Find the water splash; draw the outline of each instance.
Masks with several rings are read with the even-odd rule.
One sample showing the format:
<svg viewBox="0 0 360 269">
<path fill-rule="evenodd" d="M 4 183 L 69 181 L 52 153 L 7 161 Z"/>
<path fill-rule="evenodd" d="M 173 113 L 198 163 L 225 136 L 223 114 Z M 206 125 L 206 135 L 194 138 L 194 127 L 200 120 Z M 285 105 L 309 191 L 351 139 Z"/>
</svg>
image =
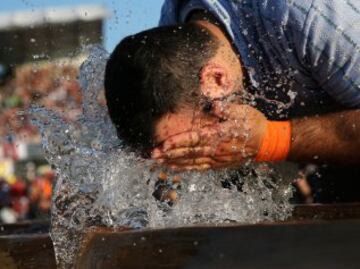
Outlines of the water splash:
<svg viewBox="0 0 360 269">
<path fill-rule="evenodd" d="M 117 227 L 126 226 L 133 228 L 153 228 L 190 225 L 200 223 L 220 224 L 228 222 L 255 223 L 261 221 L 284 220 L 291 212 L 291 207 L 288 201 L 291 195 L 289 181 L 267 165 L 246 164 L 240 172 L 228 171 L 201 173 L 184 173 L 179 175 L 183 178 L 181 186 L 170 186 L 177 189 L 179 199 L 173 206 L 157 201 L 153 195 L 159 170 L 152 168 L 153 164 L 150 160 L 142 159 L 127 150 L 119 140 L 109 118 L 106 107 L 101 104 L 103 99 L 103 77 L 108 54 L 100 45 L 89 48 L 89 56 L 80 69 L 80 80 L 83 97 L 83 113 L 75 123 L 66 122 L 61 115 L 40 107 L 33 107 L 31 111 L 33 122 L 40 130 L 42 137 L 42 142 L 47 160 L 56 170 L 58 177 L 54 192 L 52 211 L 52 225 L 51 234 L 54 244 L 57 260 L 60 268 L 71 268 L 82 237 L 88 228 L 95 226 Z"/>
</svg>

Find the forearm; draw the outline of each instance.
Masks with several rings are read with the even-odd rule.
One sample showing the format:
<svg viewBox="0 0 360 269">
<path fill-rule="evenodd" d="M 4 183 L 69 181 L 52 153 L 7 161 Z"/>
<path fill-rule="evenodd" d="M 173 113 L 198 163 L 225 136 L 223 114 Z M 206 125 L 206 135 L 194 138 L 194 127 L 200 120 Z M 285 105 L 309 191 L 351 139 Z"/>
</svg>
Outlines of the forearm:
<svg viewBox="0 0 360 269">
<path fill-rule="evenodd" d="M 292 140 L 288 159 L 292 161 L 303 162 L 345 163 L 344 164 L 353 163 L 360 163 L 360 109 L 324 115 L 292 120 Z"/>
</svg>

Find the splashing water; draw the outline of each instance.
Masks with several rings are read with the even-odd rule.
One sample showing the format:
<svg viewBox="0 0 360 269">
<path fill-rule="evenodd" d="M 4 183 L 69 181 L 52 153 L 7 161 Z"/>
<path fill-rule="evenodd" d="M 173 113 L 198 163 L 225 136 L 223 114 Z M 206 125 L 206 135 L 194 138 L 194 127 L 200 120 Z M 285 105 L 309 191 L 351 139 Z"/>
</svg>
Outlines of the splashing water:
<svg viewBox="0 0 360 269">
<path fill-rule="evenodd" d="M 58 177 L 54 193 L 52 209 L 52 225 L 51 234 L 60 268 L 71 268 L 82 237 L 87 229 L 94 226 L 144 228 L 144 227 L 155 228 L 206 223 L 218 224 L 230 222 L 251 223 L 266 221 L 282 220 L 288 217 L 292 208 L 288 201 L 292 193 L 288 180 L 278 175 L 276 171 L 268 166 L 249 163 L 239 172 L 231 171 L 200 173 L 184 173 L 180 175 L 184 180 L 178 188 L 178 199 L 173 206 L 157 201 L 153 195 L 159 170 L 151 169 L 153 163 L 149 160 L 142 159 L 124 148 L 118 138 L 108 115 L 106 107 L 100 104 L 99 100 L 103 94 L 103 80 L 105 67 L 108 56 L 107 52 L 99 46 L 94 46 L 89 51 L 89 57 L 82 65 L 80 71 L 80 81 L 83 97 L 83 115 L 74 123 L 68 123 L 59 115 L 52 111 L 39 107 L 33 107 L 31 111 L 33 122 L 39 128 L 46 157 L 49 162 L 56 170 Z M 232 182 L 237 178 L 236 187 Z M 229 186 L 224 188 L 224 184 Z"/>
</svg>

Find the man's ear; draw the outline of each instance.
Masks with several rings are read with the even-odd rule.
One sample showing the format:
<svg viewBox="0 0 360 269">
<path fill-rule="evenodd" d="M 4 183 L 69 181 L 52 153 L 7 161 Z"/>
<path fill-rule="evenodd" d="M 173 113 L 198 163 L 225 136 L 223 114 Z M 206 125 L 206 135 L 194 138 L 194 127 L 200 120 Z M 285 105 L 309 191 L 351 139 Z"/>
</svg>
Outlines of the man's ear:
<svg viewBox="0 0 360 269">
<path fill-rule="evenodd" d="M 202 69 L 200 73 L 200 89 L 203 95 L 210 99 L 216 99 L 224 97 L 230 95 L 232 92 L 231 82 L 227 70 L 222 66 L 218 64 L 212 63 L 207 63 Z"/>
</svg>

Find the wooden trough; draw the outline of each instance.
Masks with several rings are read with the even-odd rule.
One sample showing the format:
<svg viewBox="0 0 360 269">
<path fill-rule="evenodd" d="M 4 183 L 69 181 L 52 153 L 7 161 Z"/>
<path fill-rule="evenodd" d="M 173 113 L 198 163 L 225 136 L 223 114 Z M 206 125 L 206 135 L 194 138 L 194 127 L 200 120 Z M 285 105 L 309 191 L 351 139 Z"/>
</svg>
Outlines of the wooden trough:
<svg viewBox="0 0 360 269">
<path fill-rule="evenodd" d="M 94 228 L 88 232 L 77 258 L 76 269 L 88 268 L 151 269 L 165 268 L 169 269 L 188 268 L 202 269 L 223 268 L 331 268 L 360 268 L 360 204 L 340 204 L 336 205 L 305 205 L 296 207 L 292 218 L 284 222 L 249 225 L 205 226 L 134 231 L 117 231 L 112 229 Z M 51 240 L 48 235 L 46 223 L 38 223 L 35 228 L 29 224 L 4 226 L 0 231 L 0 269 L 49 269 L 56 268 Z"/>
</svg>

